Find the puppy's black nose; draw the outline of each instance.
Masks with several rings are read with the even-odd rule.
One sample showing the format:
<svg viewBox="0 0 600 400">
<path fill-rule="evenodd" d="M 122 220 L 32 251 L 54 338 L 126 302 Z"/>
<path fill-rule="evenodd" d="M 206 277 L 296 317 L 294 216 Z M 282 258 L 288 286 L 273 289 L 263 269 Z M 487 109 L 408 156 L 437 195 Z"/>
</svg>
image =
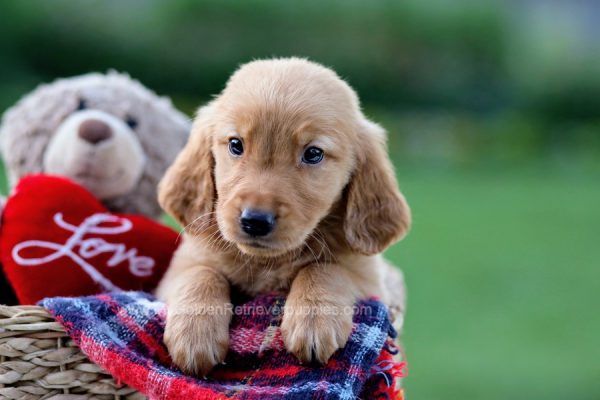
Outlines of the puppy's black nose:
<svg viewBox="0 0 600 400">
<path fill-rule="evenodd" d="M 92 144 L 96 144 L 100 142 L 108 139 L 112 136 L 112 132 L 110 127 L 104 122 L 100 120 L 94 119 L 89 119 L 82 122 L 79 127 L 78 132 L 79 137 L 88 142 Z"/>
<path fill-rule="evenodd" d="M 260 237 L 268 235 L 274 229 L 275 223 L 275 218 L 272 213 L 253 209 L 244 209 L 240 218 L 240 224 L 243 231 L 251 236 Z"/>
</svg>

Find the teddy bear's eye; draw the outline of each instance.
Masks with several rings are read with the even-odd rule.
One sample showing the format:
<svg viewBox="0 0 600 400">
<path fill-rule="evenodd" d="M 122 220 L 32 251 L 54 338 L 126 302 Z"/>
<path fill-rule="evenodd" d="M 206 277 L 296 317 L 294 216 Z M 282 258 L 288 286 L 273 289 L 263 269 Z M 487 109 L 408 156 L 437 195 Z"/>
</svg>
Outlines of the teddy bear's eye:
<svg viewBox="0 0 600 400">
<path fill-rule="evenodd" d="M 130 116 L 126 116 L 125 121 L 128 126 L 132 129 L 134 129 L 138 126 L 138 122 L 134 117 Z"/>
<path fill-rule="evenodd" d="M 87 109 L 87 103 L 84 99 L 80 99 L 78 103 L 77 110 L 83 110 Z"/>
</svg>

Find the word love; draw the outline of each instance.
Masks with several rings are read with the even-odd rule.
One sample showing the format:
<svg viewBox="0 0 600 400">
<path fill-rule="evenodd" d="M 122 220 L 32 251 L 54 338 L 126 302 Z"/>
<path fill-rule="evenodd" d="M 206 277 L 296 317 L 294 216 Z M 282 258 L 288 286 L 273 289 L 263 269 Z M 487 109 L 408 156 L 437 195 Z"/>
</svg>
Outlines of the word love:
<svg viewBox="0 0 600 400">
<path fill-rule="evenodd" d="M 140 277 L 151 276 L 155 263 L 154 259 L 144 256 L 139 256 L 136 248 L 127 249 L 123 243 L 111 243 L 99 237 L 91 237 L 85 238 L 86 235 L 118 235 L 130 231 L 134 225 L 130 220 L 109 214 L 100 213 L 94 214 L 87 218 L 78 226 L 69 223 L 65 221 L 62 213 L 56 213 L 53 218 L 55 224 L 62 229 L 72 233 L 64 244 L 56 243 L 48 241 L 34 240 L 25 241 L 18 244 L 12 249 L 12 256 L 15 262 L 22 266 L 39 266 L 65 257 L 69 258 L 107 291 L 121 290 L 98 271 L 88 260 L 104 253 L 113 253 L 107 263 L 107 267 L 114 267 L 127 260 L 129 271 L 134 275 Z M 46 249 L 54 251 L 44 257 L 34 258 L 27 258 L 22 255 L 24 251 L 29 249 Z"/>
</svg>

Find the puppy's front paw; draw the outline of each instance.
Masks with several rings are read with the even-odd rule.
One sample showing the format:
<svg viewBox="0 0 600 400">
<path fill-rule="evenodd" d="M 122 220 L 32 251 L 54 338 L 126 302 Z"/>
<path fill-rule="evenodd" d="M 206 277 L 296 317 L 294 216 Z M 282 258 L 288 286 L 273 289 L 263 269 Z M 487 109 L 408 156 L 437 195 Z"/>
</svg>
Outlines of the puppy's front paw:
<svg viewBox="0 0 600 400">
<path fill-rule="evenodd" d="M 168 314 L 166 323 L 164 340 L 173 362 L 184 372 L 191 375 L 204 376 L 216 365 L 224 361 L 229 345 L 229 327 L 230 317 L 226 315 L 215 315 L 205 314 L 199 315 L 177 314 Z"/>
<path fill-rule="evenodd" d="M 343 306 L 337 305 L 316 303 L 304 306 L 296 302 L 292 304 L 286 304 L 281 327 L 283 339 L 286 349 L 297 357 L 301 362 L 309 362 L 315 360 L 324 365 L 337 349 L 344 347 L 352 331 L 352 314 L 344 312 Z"/>
</svg>

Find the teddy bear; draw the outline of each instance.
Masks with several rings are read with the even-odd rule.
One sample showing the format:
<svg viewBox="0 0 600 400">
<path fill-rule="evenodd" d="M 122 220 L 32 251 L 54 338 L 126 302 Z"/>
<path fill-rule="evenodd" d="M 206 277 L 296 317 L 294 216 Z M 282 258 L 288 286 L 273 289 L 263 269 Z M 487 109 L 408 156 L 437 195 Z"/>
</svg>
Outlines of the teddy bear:
<svg viewBox="0 0 600 400">
<path fill-rule="evenodd" d="M 103 204 L 109 211 L 141 215 L 155 219 L 161 216 L 161 210 L 157 202 L 156 189 L 159 180 L 186 141 L 190 130 L 190 119 L 174 107 L 168 98 L 160 97 L 126 74 L 110 71 L 105 74 L 93 73 L 59 80 L 40 86 L 25 96 L 4 114 L 0 127 L 0 148 L 11 190 L 24 176 L 41 173 L 66 177 L 85 188 Z M 0 304 L 15 303 L 9 288 L 0 272 Z"/>
</svg>

